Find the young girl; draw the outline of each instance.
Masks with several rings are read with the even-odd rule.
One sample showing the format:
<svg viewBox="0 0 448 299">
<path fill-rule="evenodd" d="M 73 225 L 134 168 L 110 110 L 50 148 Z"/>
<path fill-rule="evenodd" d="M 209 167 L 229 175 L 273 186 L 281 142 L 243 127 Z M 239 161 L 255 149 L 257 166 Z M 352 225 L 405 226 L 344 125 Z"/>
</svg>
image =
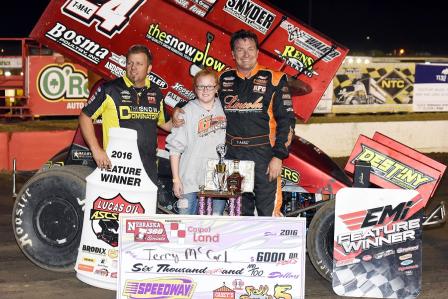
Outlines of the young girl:
<svg viewBox="0 0 448 299">
<path fill-rule="evenodd" d="M 183 107 L 185 124 L 178 128 L 173 128 L 170 135 L 166 138 L 167 146 L 170 152 L 170 160 L 173 178 L 173 191 L 175 196 L 179 198 L 178 204 L 179 214 L 188 214 L 192 215 L 197 214 L 197 193 L 199 190 L 199 185 L 204 185 L 206 165 L 208 159 L 217 159 L 216 145 L 225 143 L 225 137 L 226 119 L 220 102 L 216 97 L 218 86 L 218 77 L 216 72 L 209 70 L 201 70 L 195 76 L 193 80 L 194 90 L 197 98 L 192 100 Z M 222 215 L 226 201 L 221 199 L 215 199 L 213 202 L 213 215 Z"/>
</svg>

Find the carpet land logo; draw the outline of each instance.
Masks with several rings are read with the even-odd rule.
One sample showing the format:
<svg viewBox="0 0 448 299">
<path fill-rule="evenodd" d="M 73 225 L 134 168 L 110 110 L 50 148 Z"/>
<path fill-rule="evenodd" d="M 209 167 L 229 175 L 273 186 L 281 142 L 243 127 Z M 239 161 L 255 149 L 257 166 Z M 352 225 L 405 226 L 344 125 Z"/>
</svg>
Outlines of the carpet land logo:
<svg viewBox="0 0 448 299">
<path fill-rule="evenodd" d="M 371 172 L 380 178 L 402 188 L 414 190 L 425 184 L 429 183 L 435 180 L 433 177 L 429 176 L 408 165 L 404 164 L 369 147 L 361 143 L 362 150 L 351 162 L 353 165 L 355 160 L 370 162 L 371 166 Z"/>
<path fill-rule="evenodd" d="M 76 69 L 73 64 L 63 64 L 61 65 L 51 64 L 42 69 L 39 73 L 37 79 L 37 84 L 38 91 L 41 97 L 48 102 L 71 101 L 87 100 L 89 94 L 87 86 L 88 86 L 88 78 L 86 73 L 81 70 Z"/>
<path fill-rule="evenodd" d="M 128 297 L 128 299 L 148 299 L 152 298 L 175 299 L 189 299 L 193 296 L 196 284 L 192 279 L 188 278 L 167 277 L 165 278 L 160 278 L 141 280 L 126 280 L 122 295 Z"/>
</svg>

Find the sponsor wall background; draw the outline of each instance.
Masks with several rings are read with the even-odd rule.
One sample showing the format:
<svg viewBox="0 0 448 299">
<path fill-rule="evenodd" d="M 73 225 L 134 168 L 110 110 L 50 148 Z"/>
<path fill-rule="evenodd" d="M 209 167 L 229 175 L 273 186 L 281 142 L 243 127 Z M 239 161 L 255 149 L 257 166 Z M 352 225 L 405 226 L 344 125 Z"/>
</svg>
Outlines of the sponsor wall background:
<svg viewBox="0 0 448 299">
<path fill-rule="evenodd" d="M 368 112 L 397 112 L 412 111 L 413 91 L 415 68 L 415 64 L 395 63 L 372 63 L 368 64 L 347 64 L 342 66 L 338 71 L 333 81 L 334 90 L 333 107 L 333 112 L 347 113 Z"/>
<path fill-rule="evenodd" d="M 416 64 L 416 75 L 414 87 L 414 96 L 413 111 L 448 111 L 448 64 L 438 65 Z"/>
<path fill-rule="evenodd" d="M 357 63 L 344 63 L 339 69 L 314 111 L 315 114 L 336 113 L 365 113 L 388 112 L 415 112 L 448 111 L 448 64 L 422 64 L 390 62 L 361 64 Z"/>
<path fill-rule="evenodd" d="M 70 63 L 56 64 L 53 56 L 30 56 L 28 60 L 29 74 L 29 102 L 30 110 L 32 115 L 46 116 L 67 115 L 78 115 L 84 106 L 89 94 L 88 89 L 88 80 L 86 68 L 74 63 Z"/>
</svg>

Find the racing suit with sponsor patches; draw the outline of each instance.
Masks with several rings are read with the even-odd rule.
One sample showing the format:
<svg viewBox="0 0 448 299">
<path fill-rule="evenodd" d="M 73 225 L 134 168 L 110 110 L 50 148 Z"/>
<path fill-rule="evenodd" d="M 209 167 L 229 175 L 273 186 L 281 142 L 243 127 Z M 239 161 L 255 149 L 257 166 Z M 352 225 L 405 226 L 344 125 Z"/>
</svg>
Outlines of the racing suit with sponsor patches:
<svg viewBox="0 0 448 299">
<path fill-rule="evenodd" d="M 95 119 L 102 115 L 103 148 L 106 149 L 109 139 L 108 133 L 110 128 L 115 127 L 119 127 L 133 129 L 137 131 L 137 140 L 139 152 L 146 172 L 153 182 L 157 185 L 157 169 L 156 158 L 157 136 L 157 125 L 165 123 L 168 117 L 163 107 L 163 96 L 159 88 L 155 85 L 151 85 L 147 78 L 143 88 L 135 88 L 130 80 L 125 76 L 103 84 L 95 92 L 82 111 L 88 116 Z"/>
<path fill-rule="evenodd" d="M 284 73 L 273 71 L 261 66 L 257 65 L 246 78 L 237 71 L 233 69 L 223 72 L 220 77 L 220 97 L 227 120 L 227 127 L 226 142 L 228 149 L 226 157 L 230 159 L 251 160 L 255 162 L 255 175 L 254 194 L 243 194 L 243 215 L 254 215 L 254 203 L 257 210 L 257 214 L 261 216 L 272 216 L 274 210 L 279 211 L 282 203 L 281 178 L 270 182 L 266 171 L 273 156 L 283 160 L 289 155 L 288 148 L 292 135 L 295 122 L 289 90 L 286 84 L 287 78 Z"/>
</svg>

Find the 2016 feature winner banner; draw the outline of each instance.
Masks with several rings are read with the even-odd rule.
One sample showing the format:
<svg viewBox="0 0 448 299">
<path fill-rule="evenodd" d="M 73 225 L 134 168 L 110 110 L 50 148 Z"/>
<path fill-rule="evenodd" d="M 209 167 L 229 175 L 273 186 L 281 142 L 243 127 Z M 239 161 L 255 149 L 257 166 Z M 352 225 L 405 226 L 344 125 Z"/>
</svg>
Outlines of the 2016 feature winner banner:
<svg viewBox="0 0 448 299">
<path fill-rule="evenodd" d="M 304 298 L 305 232 L 306 223 L 304 218 L 230 217 L 219 217 L 156 215 L 145 216 L 120 214 L 120 223 L 125 224 L 120 227 L 119 254 L 119 273 L 117 291 L 117 299 L 146 298 L 183 298 L 206 299 L 236 298 L 245 299 L 266 298 L 273 299 Z"/>
<path fill-rule="evenodd" d="M 335 99 L 333 103 L 332 112 L 337 113 L 388 112 L 401 112 L 412 111 L 414 72 L 415 68 L 414 64 L 399 63 L 389 64 L 372 63 L 368 64 L 344 64 L 338 71 L 333 81 Z"/>
<path fill-rule="evenodd" d="M 414 87 L 414 100 L 413 111 L 448 111 L 448 64 L 440 65 L 416 64 L 416 75 Z"/>
<path fill-rule="evenodd" d="M 419 203 L 423 200 L 419 193 L 413 190 L 378 189 L 354 188 L 343 188 L 336 195 L 334 247 L 333 280 L 333 289 L 338 295 L 358 297 L 389 298 L 416 298 L 421 291 L 421 277 L 422 263 L 421 240 L 423 208 Z"/>
</svg>

